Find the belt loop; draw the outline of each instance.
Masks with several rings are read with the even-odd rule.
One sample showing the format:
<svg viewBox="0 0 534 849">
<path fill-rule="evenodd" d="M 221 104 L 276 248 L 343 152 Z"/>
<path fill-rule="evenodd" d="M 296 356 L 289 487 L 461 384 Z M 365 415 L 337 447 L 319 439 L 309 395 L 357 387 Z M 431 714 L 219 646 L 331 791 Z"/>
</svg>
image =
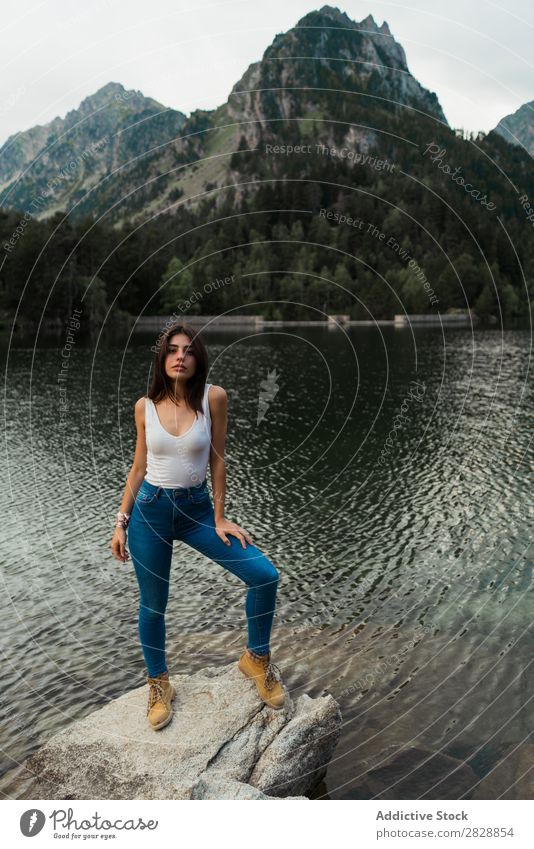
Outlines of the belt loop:
<svg viewBox="0 0 534 849">
<path fill-rule="evenodd" d="M 156 494 L 156 499 L 159 499 L 159 496 L 161 492 L 161 486 L 158 486 Z"/>
</svg>

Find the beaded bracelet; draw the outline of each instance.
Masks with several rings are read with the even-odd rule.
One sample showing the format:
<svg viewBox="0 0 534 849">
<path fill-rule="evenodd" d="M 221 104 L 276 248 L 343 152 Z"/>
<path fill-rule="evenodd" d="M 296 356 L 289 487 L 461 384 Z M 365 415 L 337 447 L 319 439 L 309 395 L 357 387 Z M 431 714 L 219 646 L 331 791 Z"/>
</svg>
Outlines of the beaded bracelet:
<svg viewBox="0 0 534 849">
<path fill-rule="evenodd" d="M 121 527 L 127 529 L 130 519 L 130 514 L 126 513 L 118 512 L 116 519 L 115 527 Z"/>
</svg>

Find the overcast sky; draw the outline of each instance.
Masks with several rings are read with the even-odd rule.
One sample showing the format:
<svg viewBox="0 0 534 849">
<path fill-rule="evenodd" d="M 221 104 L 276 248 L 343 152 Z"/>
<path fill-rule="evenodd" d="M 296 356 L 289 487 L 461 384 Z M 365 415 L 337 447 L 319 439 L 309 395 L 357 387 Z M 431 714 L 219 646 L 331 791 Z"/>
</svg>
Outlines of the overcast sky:
<svg viewBox="0 0 534 849">
<path fill-rule="evenodd" d="M 325 4 L 301 0 L 159 0 L 151 3 L 144 0 L 36 0 L 18 6 L 2 0 L 2 72 L 0 76 L 0 145 L 11 134 L 48 121 L 78 106 L 82 99 L 112 80 L 189 114 L 194 108 L 213 108 L 224 101 L 249 64 L 259 59 L 276 34 L 290 29 L 304 14 Z M 409 3 L 347 0 L 337 7 L 359 22 L 371 12 L 379 26 L 386 19 L 395 38 L 404 46 L 410 71 L 427 88 L 436 92 L 451 126 L 486 131 L 494 127 L 500 118 L 534 98 L 534 77 L 532 50 L 534 39 L 534 0 L 446 0 L 413 0 Z"/>
</svg>

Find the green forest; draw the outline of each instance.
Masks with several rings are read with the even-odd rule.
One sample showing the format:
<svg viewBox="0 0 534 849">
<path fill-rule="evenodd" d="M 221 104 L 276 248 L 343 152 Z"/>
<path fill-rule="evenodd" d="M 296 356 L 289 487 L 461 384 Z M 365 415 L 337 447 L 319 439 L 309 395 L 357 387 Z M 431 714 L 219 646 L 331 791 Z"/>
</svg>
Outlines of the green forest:
<svg viewBox="0 0 534 849">
<path fill-rule="evenodd" d="M 529 156 L 494 133 L 465 136 L 407 111 L 380 115 L 380 142 L 367 153 L 385 165 L 359 164 L 346 156 L 317 153 L 319 144 L 342 147 L 353 125 L 348 100 L 340 97 L 335 104 L 336 123 L 322 119 L 282 122 L 262 133 L 255 149 L 249 149 L 245 136 L 228 157 L 233 186 L 205 186 L 204 198 L 193 207 L 180 197 L 173 211 L 114 223 L 94 213 L 74 218 L 67 211 L 39 220 L 20 210 L 0 210 L 0 244 L 3 255 L 0 276 L 0 308 L 4 327 L 17 315 L 17 325 L 66 320 L 74 307 L 82 306 L 86 320 L 94 325 L 128 315 L 184 313 L 218 314 L 236 308 L 272 319 L 324 319 L 324 313 L 346 313 L 353 319 L 391 319 L 395 313 L 426 313 L 471 308 L 482 318 L 527 319 L 533 294 L 534 244 L 532 228 L 518 199 L 522 194 L 534 199 L 534 170 Z M 278 155 L 266 152 L 271 144 L 308 145 L 310 152 Z M 371 126 L 377 111 L 358 109 L 358 126 Z M 480 194 L 468 193 L 450 174 L 460 172 Z M 444 151 L 439 161 L 424 153 L 430 142 Z M 229 285 L 213 284 L 231 276 Z M 491 202 L 490 209 L 480 201 L 481 195 Z"/>
</svg>

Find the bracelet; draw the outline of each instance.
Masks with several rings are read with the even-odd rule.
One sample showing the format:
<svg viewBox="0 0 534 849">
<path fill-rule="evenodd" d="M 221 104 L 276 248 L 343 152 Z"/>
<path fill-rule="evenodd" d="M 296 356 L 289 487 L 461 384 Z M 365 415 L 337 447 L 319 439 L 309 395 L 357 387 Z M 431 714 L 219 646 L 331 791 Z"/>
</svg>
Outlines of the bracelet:
<svg viewBox="0 0 534 849">
<path fill-rule="evenodd" d="M 127 529 L 130 519 L 130 514 L 126 513 L 118 512 L 117 514 L 115 526 L 120 527 Z"/>
</svg>

